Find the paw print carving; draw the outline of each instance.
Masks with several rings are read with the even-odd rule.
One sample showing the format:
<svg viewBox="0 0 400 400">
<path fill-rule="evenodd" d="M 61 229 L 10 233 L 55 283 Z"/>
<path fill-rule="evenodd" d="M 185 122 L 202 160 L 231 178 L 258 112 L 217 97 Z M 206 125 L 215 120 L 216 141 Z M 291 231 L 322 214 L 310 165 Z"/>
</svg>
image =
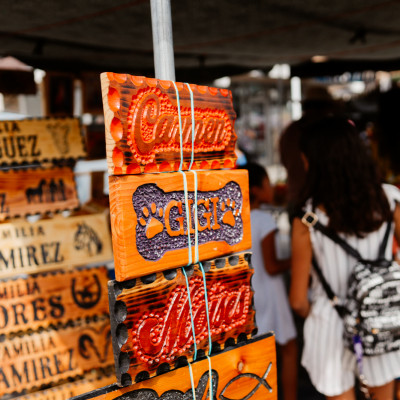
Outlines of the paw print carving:
<svg viewBox="0 0 400 400">
<path fill-rule="evenodd" d="M 229 225 L 233 227 L 235 224 L 235 217 L 239 215 L 240 214 L 240 210 L 239 209 L 235 209 L 235 201 L 228 198 L 225 202 L 223 201 L 221 205 L 221 209 L 224 213 L 222 220 L 223 223 Z"/>
<path fill-rule="evenodd" d="M 142 212 L 144 217 L 139 218 L 139 222 L 142 226 L 146 226 L 146 236 L 149 240 L 154 237 L 163 231 L 164 227 L 163 223 L 158 219 L 156 218 L 157 214 L 159 218 L 163 218 L 163 209 L 160 207 L 157 211 L 157 207 L 155 203 L 151 203 L 150 211 L 147 207 L 143 207 Z"/>
</svg>

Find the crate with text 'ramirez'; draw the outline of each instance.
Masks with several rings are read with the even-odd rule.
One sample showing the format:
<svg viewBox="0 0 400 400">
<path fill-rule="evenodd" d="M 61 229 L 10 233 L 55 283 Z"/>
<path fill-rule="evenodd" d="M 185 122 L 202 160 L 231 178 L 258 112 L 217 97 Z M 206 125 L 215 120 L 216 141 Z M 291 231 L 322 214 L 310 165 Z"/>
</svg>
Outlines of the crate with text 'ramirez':
<svg viewBox="0 0 400 400">
<path fill-rule="evenodd" d="M 251 248 L 250 217 L 247 170 L 232 170 L 228 171 L 197 171 L 197 192 L 195 188 L 195 175 L 189 172 L 185 173 L 187 180 L 187 190 L 188 200 L 186 204 L 183 175 L 180 173 L 110 176 L 110 210 L 116 279 L 122 281 L 155 272 L 191 264 L 199 260 L 206 260 Z M 188 228 L 190 234 L 191 246 L 189 247 Z M 196 247 L 196 237 L 199 243 Z"/>
</svg>

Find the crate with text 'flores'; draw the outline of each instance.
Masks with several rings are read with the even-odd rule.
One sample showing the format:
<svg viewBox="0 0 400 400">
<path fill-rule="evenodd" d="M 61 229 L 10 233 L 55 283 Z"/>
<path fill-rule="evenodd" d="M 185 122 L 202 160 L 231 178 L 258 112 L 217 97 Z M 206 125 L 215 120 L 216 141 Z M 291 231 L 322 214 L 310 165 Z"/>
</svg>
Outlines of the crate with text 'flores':
<svg viewBox="0 0 400 400">
<path fill-rule="evenodd" d="M 73 172 L 68 168 L 56 168 L 46 169 L 39 168 L 35 169 L 12 171 L 0 171 L 0 220 L 10 217 L 21 216 L 32 214 L 60 211 L 77 208 L 79 204 Z"/>
<path fill-rule="evenodd" d="M 219 351 L 227 344 L 234 344 L 238 341 L 250 338 L 255 332 L 255 327 L 251 279 L 253 272 L 250 262 L 251 253 L 239 254 L 204 262 L 205 284 L 200 266 L 196 264 L 185 268 L 190 291 L 189 299 L 186 279 L 182 268 L 156 273 L 125 282 L 109 281 L 110 316 L 112 328 L 113 343 L 117 380 L 122 385 L 124 375 L 129 374 L 133 381 L 169 371 L 185 364 L 186 360 L 193 361 L 195 350 L 191 321 L 192 312 L 196 339 L 196 348 L 199 355 L 209 352 L 209 331 L 211 335 L 213 351 Z"/>
<path fill-rule="evenodd" d="M 81 158 L 86 155 L 84 147 L 78 118 L 33 118 L 20 120 L 0 121 L 0 164 L 14 165 L 24 163 L 30 164 Z"/>
<path fill-rule="evenodd" d="M 200 171 L 196 173 L 186 172 L 188 201 L 186 205 L 183 174 L 178 173 L 110 176 L 110 210 L 116 279 L 122 281 L 151 273 L 194 263 L 197 259 L 201 261 L 233 253 L 251 249 L 251 239 L 248 179 L 247 171 L 241 170 Z M 197 177 L 197 192 L 195 188 L 195 177 Z M 188 228 L 191 246 L 189 247 Z"/>
<path fill-rule="evenodd" d="M 234 167 L 236 159 L 235 150 L 236 135 L 234 129 L 235 112 L 232 105 L 232 96 L 230 90 L 190 84 L 193 96 L 193 105 L 191 101 L 191 94 L 186 84 L 176 82 L 179 97 L 172 82 L 124 74 L 105 73 L 101 75 L 102 92 L 105 120 L 108 167 L 110 174 L 136 174 L 144 172 L 169 172 L 178 170 L 180 162 L 180 121 L 182 128 L 182 148 L 184 160 L 183 169 L 187 169 L 191 160 L 192 146 L 192 117 L 194 121 L 194 162 L 193 169 L 217 169 Z M 178 115 L 178 97 L 181 120 Z"/>
<path fill-rule="evenodd" d="M 270 333 L 253 339 L 248 343 L 244 344 L 240 343 L 233 348 L 227 348 L 221 353 L 211 356 L 211 375 L 209 360 L 205 359 L 194 362 L 191 367 L 193 372 L 193 384 L 188 366 L 164 374 L 120 389 L 115 385 L 110 386 L 76 397 L 70 400 L 162 400 L 194 400 L 193 391 L 194 389 L 196 399 L 210 399 L 210 386 L 212 387 L 212 400 L 277 400 L 277 370 L 275 350 L 275 337 Z"/>
<path fill-rule="evenodd" d="M 49 327 L 49 325 L 58 326 L 69 321 L 91 317 L 108 315 L 108 300 L 107 291 L 108 273 L 105 267 L 79 269 L 63 272 L 49 272 L 23 278 L 0 281 L 0 334 L 6 334 Z"/>
<path fill-rule="evenodd" d="M 41 219 L 32 223 L 23 219 L 13 219 L 0 224 L 0 238 L 1 242 L 0 253 L 0 277 L 4 278 L 21 274 L 37 273 L 52 270 L 96 263 L 106 263 L 112 259 L 111 241 L 107 218 L 104 213 L 68 216 L 57 215 L 50 219 Z"/>
</svg>

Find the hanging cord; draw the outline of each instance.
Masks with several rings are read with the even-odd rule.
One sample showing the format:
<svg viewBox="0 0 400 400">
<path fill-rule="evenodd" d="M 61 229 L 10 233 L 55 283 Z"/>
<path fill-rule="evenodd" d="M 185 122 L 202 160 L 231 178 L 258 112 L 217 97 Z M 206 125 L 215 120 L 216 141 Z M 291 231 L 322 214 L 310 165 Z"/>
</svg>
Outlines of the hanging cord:
<svg viewBox="0 0 400 400">
<path fill-rule="evenodd" d="M 191 105 L 192 131 L 192 144 L 191 161 L 189 167 L 190 172 L 192 172 L 194 176 L 194 184 L 195 188 L 194 192 L 195 196 L 194 202 L 195 206 L 195 213 L 194 217 L 195 223 L 195 259 L 194 263 L 198 263 L 202 273 L 204 289 L 204 294 L 206 310 L 208 332 L 209 344 L 209 351 L 207 356 L 209 367 L 209 377 L 210 381 L 209 385 L 210 393 L 209 399 L 212 400 L 213 398 L 212 383 L 212 376 L 211 359 L 210 357 L 212 349 L 212 345 L 210 323 L 209 315 L 208 298 L 205 273 L 202 263 L 199 260 L 198 228 L 198 208 L 197 197 L 198 187 L 197 172 L 191 169 L 193 164 L 194 158 L 195 127 L 194 110 L 194 105 L 193 92 L 189 84 L 185 83 L 190 93 Z"/>
<path fill-rule="evenodd" d="M 175 82 L 171 81 L 175 87 L 179 122 L 180 144 L 180 154 L 181 158 L 178 172 L 182 174 L 183 178 L 184 188 L 184 195 L 186 211 L 186 216 L 188 236 L 188 258 L 189 260 L 187 266 L 191 265 L 192 259 L 191 247 L 190 226 L 190 210 L 188 198 L 187 181 L 185 173 L 182 171 L 183 165 L 183 153 L 182 122 L 180 104 L 179 92 Z M 188 296 L 189 308 L 191 320 L 191 324 L 194 346 L 194 355 L 193 359 L 196 360 L 197 356 L 197 348 L 195 331 L 194 322 L 191 299 L 190 292 L 190 288 L 188 278 L 184 267 L 182 267 L 182 272 L 185 278 Z M 196 400 L 195 388 L 191 364 L 188 360 L 188 362 L 193 400 Z"/>
<path fill-rule="evenodd" d="M 202 272 L 206 310 L 208 328 L 209 346 L 209 353 L 207 356 L 209 367 L 209 371 L 210 381 L 209 385 L 210 391 L 210 399 L 213 400 L 211 357 L 212 345 L 210 323 L 209 316 L 208 297 L 206 283 L 205 272 L 202 264 L 199 260 L 198 229 L 198 216 L 197 197 L 198 187 L 197 172 L 191 169 L 193 165 L 194 159 L 195 125 L 193 92 L 188 83 L 185 83 L 190 93 L 191 105 L 192 135 L 192 142 L 191 161 L 189 165 L 189 171 L 193 173 L 194 177 L 194 196 L 195 212 L 194 216 L 195 224 L 195 257 L 194 264 L 198 263 Z M 189 248 L 188 255 L 189 260 L 188 267 L 192 261 L 191 238 L 190 233 L 190 214 L 191 212 L 188 197 L 187 181 L 185 172 L 182 170 L 183 166 L 183 147 L 182 126 L 182 122 L 179 93 L 175 82 L 172 82 L 175 88 L 176 94 L 179 122 L 180 144 L 180 154 L 181 158 L 180 162 L 179 171 L 183 176 L 187 226 L 188 234 L 188 246 Z M 190 294 L 190 289 L 188 277 L 184 267 L 183 266 L 182 271 L 185 277 L 186 284 L 187 288 L 192 331 L 194 346 L 194 352 L 193 361 L 196 361 L 197 357 L 197 347 L 192 304 Z M 192 389 L 193 399 L 196 400 L 192 368 L 190 362 L 188 362 Z"/>
</svg>

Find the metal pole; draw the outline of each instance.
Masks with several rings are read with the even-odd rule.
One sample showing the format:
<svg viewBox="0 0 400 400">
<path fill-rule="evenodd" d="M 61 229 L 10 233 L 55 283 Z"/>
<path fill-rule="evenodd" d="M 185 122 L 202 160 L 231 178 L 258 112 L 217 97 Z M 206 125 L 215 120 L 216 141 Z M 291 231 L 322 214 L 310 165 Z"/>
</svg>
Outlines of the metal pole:
<svg viewBox="0 0 400 400">
<path fill-rule="evenodd" d="M 158 79 L 175 81 L 175 72 L 173 46 L 172 24 L 170 0 L 151 0 L 151 16 L 152 22 L 153 44 L 155 71 L 155 77 Z"/>
</svg>

